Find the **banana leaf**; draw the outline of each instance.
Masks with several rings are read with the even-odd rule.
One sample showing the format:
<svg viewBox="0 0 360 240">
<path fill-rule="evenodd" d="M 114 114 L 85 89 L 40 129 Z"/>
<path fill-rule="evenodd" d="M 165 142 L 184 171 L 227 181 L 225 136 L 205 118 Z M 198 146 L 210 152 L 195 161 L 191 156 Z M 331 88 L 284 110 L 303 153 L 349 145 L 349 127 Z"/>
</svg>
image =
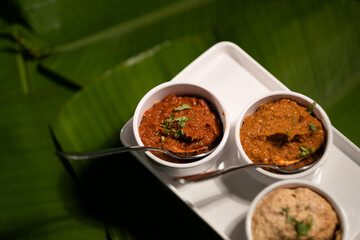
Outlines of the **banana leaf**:
<svg viewBox="0 0 360 240">
<path fill-rule="evenodd" d="M 71 176 L 65 173 L 62 165 L 54 154 L 55 148 L 53 144 L 47 123 L 58 107 L 64 102 L 64 98 L 56 91 L 46 91 L 24 96 L 15 95 L 3 98 L 0 104 L 1 114 L 0 127 L 2 133 L 0 137 L 1 144 L 0 149 L 1 153 L 0 170 L 0 239 L 71 239 L 75 235 L 80 235 L 87 239 L 105 239 L 106 234 L 102 223 L 88 217 L 81 212 L 74 194 L 75 186 Z"/>
<path fill-rule="evenodd" d="M 257 1 L 250 4 L 246 4 L 238 11 L 234 13 L 230 17 L 222 19 L 222 24 L 215 27 L 206 32 L 216 41 L 229 40 L 238 44 L 292 90 L 300 92 L 313 98 L 327 110 L 334 125 L 358 145 L 359 132 L 356 126 L 348 127 L 350 122 L 356 122 L 358 114 L 360 95 L 353 89 L 359 86 L 360 50 L 358 44 L 360 37 L 360 30 L 358 25 L 352 23 L 359 18 L 359 5 L 350 4 L 334 1 Z M 60 137 L 65 149 L 80 150 L 106 145 L 105 141 L 111 133 L 117 132 L 124 122 L 124 119 L 116 122 L 120 123 L 117 128 L 104 126 L 99 129 L 80 134 L 80 131 L 87 131 L 77 127 L 80 123 L 79 118 L 89 118 L 98 110 L 100 115 L 88 121 L 90 129 L 107 119 L 112 119 L 101 110 L 104 106 L 108 109 L 108 100 L 104 100 L 107 104 L 101 104 L 93 111 L 86 112 L 83 105 L 78 105 L 77 109 L 82 109 L 83 114 L 78 114 L 78 110 L 70 110 L 74 104 L 80 102 L 83 93 L 79 93 L 75 100 L 70 102 L 62 111 L 56 124 L 55 134 Z M 120 111 L 127 112 L 129 117 L 141 94 L 131 94 L 131 98 L 125 96 L 130 95 L 127 91 L 108 86 L 107 88 L 117 89 L 113 93 L 126 98 L 127 105 Z M 144 63 L 143 77 L 134 74 L 134 81 L 152 82 L 152 86 L 171 78 L 163 78 L 160 82 L 150 78 Z M 83 58 L 91 57 L 97 49 L 94 45 L 90 48 L 94 50 L 82 53 Z M 353 104 L 340 115 L 339 111 L 344 111 L 343 105 L 352 100 Z M 67 62 L 57 59 L 57 64 L 64 66 L 58 70 L 67 68 Z M 134 83 L 123 76 L 117 78 L 119 82 Z M 92 135 L 96 136 L 96 144 L 85 143 L 84 140 L 91 142 L 94 138 L 87 135 Z M 44 65 L 52 71 L 56 70 L 48 65 L 49 58 L 44 61 Z M 109 68 L 104 76 L 111 78 L 113 71 Z M 94 88 L 97 92 L 101 85 L 107 85 L 106 79 Z M 97 67 L 97 65 L 89 62 L 88 69 Z M 64 119 L 73 119 L 73 124 L 64 122 Z M 58 130 L 59 122 L 65 126 L 62 130 Z M 85 96 L 83 102 L 91 102 Z M 207 43 L 201 50 L 212 45 Z M 144 87 L 143 94 L 150 88 Z M 155 23 L 152 28 L 157 29 L 158 27 Z M 73 112 L 75 116 L 70 116 L 69 112 Z M 66 133 L 73 136 L 65 137 Z M 66 131 L 70 126 L 72 131 Z M 75 135 L 82 136 L 76 139 Z M 111 48 L 111 45 L 103 45 Z M 90 91 L 84 91 L 87 95 Z M 95 109 L 95 106 L 87 109 Z M 188 51 L 184 48 L 182 52 Z M 129 110 L 128 106 L 133 106 Z M 109 108 L 106 112 L 110 112 Z"/>
<path fill-rule="evenodd" d="M 145 93 L 155 86 L 161 83 L 169 80 L 206 49 L 208 45 L 214 42 L 211 35 L 204 35 L 187 37 L 174 42 L 164 42 L 145 52 L 117 66 L 107 74 L 83 88 L 81 91 L 74 95 L 72 99 L 62 108 L 58 116 L 51 125 L 57 139 L 65 151 L 82 151 L 119 145 L 119 134 L 122 126 L 130 119 L 133 114 L 137 104 Z"/>
<path fill-rule="evenodd" d="M 287 1 L 281 2 L 265 1 L 260 4 L 252 4 L 241 14 L 229 20 L 219 30 L 222 39 L 232 40 L 246 51 L 270 72 L 292 90 L 302 93 L 316 100 L 327 112 L 333 125 L 358 146 L 360 146 L 360 130 L 355 123 L 359 121 L 360 99 L 360 44 L 360 26 L 354 22 L 360 21 L 360 4 L 356 2 L 326 1 Z"/>
<path fill-rule="evenodd" d="M 125 8 L 118 1 L 104 1 L 99 5 L 97 0 L 83 5 L 73 1 L 62 0 L 51 2 L 43 0 L 33 0 L 19 6 L 30 24 L 34 30 L 34 34 L 48 40 L 48 48 L 42 49 L 43 43 L 36 38 L 28 37 L 24 30 L 18 31 L 20 39 L 24 39 L 34 56 L 48 54 L 52 54 L 43 61 L 44 68 L 57 75 L 80 86 L 93 79 L 97 78 L 116 65 L 130 57 L 161 42 L 212 27 L 231 13 L 230 3 L 234 5 L 232 1 L 206 0 L 180 1 L 155 1 L 154 5 L 144 4 L 139 5 L 131 4 Z M 104 18 L 97 15 L 106 11 Z M 83 71 L 91 65 L 92 71 Z M 84 15 L 79 13 L 85 7 Z M 56 10 L 56 14 L 51 13 Z M 47 21 L 43 21 L 45 17 Z"/>
<path fill-rule="evenodd" d="M 0 38 L 0 77 L 1 81 L 0 104 L 0 150 L 1 154 L 0 167 L 0 239 L 74 239 L 74 236 L 82 236 L 88 239 L 106 239 L 106 231 L 102 222 L 90 217 L 82 211 L 75 193 L 77 188 L 71 176 L 65 171 L 63 165 L 54 154 L 55 148 L 48 125 L 60 106 L 64 103 L 71 93 L 65 89 L 56 89 L 56 84 L 48 79 L 37 71 L 37 61 L 27 61 L 19 50 L 19 46 L 8 38 L 9 37 Z"/>
</svg>

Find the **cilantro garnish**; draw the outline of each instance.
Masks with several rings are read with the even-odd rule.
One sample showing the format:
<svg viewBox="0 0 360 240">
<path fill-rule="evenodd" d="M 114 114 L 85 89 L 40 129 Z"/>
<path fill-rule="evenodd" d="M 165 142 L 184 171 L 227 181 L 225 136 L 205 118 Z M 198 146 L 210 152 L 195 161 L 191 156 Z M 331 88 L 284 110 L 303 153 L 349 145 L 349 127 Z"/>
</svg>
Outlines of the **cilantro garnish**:
<svg viewBox="0 0 360 240">
<path fill-rule="evenodd" d="M 180 116 L 182 117 L 179 117 L 173 120 L 173 121 L 177 121 L 179 125 L 181 128 L 185 127 L 185 125 L 186 121 L 190 120 L 185 116 Z"/>
<path fill-rule="evenodd" d="M 184 133 L 183 129 L 178 129 L 175 133 L 174 135 L 176 139 L 182 135 L 184 135 Z"/>
<path fill-rule="evenodd" d="M 291 222 L 291 218 L 289 214 L 289 207 L 285 207 L 287 208 L 283 208 L 282 211 L 286 213 L 286 216 L 287 222 L 291 223 L 289 222 Z"/>
<path fill-rule="evenodd" d="M 190 121 L 192 119 L 196 116 L 196 112 L 194 115 L 189 118 Z"/>
<path fill-rule="evenodd" d="M 286 133 L 288 138 L 290 138 L 290 130 L 288 129 L 287 128 Z"/>
<path fill-rule="evenodd" d="M 312 216 L 309 214 L 307 218 L 309 219 L 308 221 L 304 220 L 299 222 L 294 219 L 295 224 L 295 228 L 298 236 L 306 236 L 309 231 L 311 230 L 312 222 Z"/>
<path fill-rule="evenodd" d="M 308 114 L 311 114 L 316 104 L 316 101 L 314 101 L 310 107 L 309 107 L 307 111 L 310 113 Z"/>
<path fill-rule="evenodd" d="M 164 132 L 168 135 L 173 132 L 175 138 L 179 138 L 180 136 L 185 135 L 183 129 L 185 126 L 187 121 L 191 120 L 195 115 L 195 114 L 189 119 L 187 116 L 183 116 L 175 118 L 175 114 L 171 114 L 169 118 L 165 120 L 164 124 L 162 124 L 160 125 L 164 128 Z M 180 129 L 177 129 L 174 125 L 175 121 L 180 128 Z M 180 107 L 184 107 L 185 104 Z"/>
<path fill-rule="evenodd" d="M 310 125 L 311 130 L 315 133 L 317 132 L 317 129 L 315 125 L 311 122 Z"/>
<path fill-rule="evenodd" d="M 292 123 L 294 127 L 296 124 L 295 119 L 295 115 L 293 115 L 292 118 Z"/>
<path fill-rule="evenodd" d="M 170 118 L 166 119 L 163 125 L 162 123 L 161 126 L 165 128 L 165 129 L 169 129 L 173 121 L 173 119 L 175 116 L 175 114 L 171 114 Z"/>
<path fill-rule="evenodd" d="M 174 108 L 174 110 L 179 111 L 187 109 L 192 109 L 192 107 L 191 106 L 187 104 L 184 104 L 178 107 Z"/>
<path fill-rule="evenodd" d="M 301 153 L 295 158 L 300 158 L 304 157 L 309 154 L 315 152 L 315 148 L 308 148 L 302 147 L 300 146 Z"/>
<path fill-rule="evenodd" d="M 287 223 L 293 224 L 298 236 L 306 236 L 309 231 L 311 230 L 312 222 L 312 215 L 310 214 L 308 214 L 307 218 L 301 221 L 297 221 L 295 217 L 291 217 L 289 212 L 289 208 L 287 207 L 282 209 L 282 213 L 286 213 L 286 219 Z"/>
</svg>

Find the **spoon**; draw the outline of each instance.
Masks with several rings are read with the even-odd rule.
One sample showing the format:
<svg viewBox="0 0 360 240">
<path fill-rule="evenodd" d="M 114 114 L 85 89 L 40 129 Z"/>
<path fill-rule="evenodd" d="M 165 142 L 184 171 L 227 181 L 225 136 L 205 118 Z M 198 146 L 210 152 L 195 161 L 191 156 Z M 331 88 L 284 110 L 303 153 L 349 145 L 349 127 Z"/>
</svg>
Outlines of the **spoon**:
<svg viewBox="0 0 360 240">
<path fill-rule="evenodd" d="M 304 171 L 312 167 L 316 162 L 314 162 L 310 164 L 296 169 L 291 169 L 291 167 L 287 166 L 280 166 L 264 164 L 248 164 L 236 166 L 231 167 L 218 170 L 211 171 L 192 175 L 177 177 L 173 178 L 176 180 L 180 183 L 183 184 L 187 182 L 194 182 L 198 181 L 212 178 L 227 173 L 246 168 L 255 167 L 265 167 L 274 169 L 282 173 L 286 174 L 290 174 L 299 173 Z"/>
<path fill-rule="evenodd" d="M 101 150 L 90 151 L 77 153 L 67 153 L 59 151 L 56 152 L 57 155 L 64 158 L 74 160 L 80 160 L 96 158 L 106 156 L 112 155 L 125 152 L 136 151 L 157 151 L 162 152 L 174 158 L 187 161 L 194 160 L 205 157 L 206 156 L 212 153 L 215 149 L 216 148 L 214 148 L 207 152 L 195 155 L 191 155 L 199 151 L 184 153 L 178 153 L 167 151 L 166 150 L 153 147 L 137 146 L 131 146 L 129 147 L 121 147 L 109 149 Z M 205 149 L 200 149 L 203 150 Z"/>
</svg>

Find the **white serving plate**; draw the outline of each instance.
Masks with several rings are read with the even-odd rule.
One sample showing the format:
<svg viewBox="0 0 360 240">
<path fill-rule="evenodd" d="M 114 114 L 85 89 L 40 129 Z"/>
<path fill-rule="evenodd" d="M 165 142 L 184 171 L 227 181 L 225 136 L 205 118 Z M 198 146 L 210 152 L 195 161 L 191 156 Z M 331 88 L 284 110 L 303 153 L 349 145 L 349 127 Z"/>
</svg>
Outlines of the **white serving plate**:
<svg viewBox="0 0 360 240">
<path fill-rule="evenodd" d="M 271 91 L 289 89 L 273 76 L 235 44 L 228 42 L 220 42 L 209 49 L 178 74 L 172 81 L 190 81 L 206 88 L 214 94 L 221 98 L 228 107 L 231 124 L 230 136 L 221 157 L 222 161 L 219 167 L 221 168 L 239 164 L 239 158 L 233 136 L 236 119 L 248 102 L 258 95 Z M 134 156 L 218 233 L 223 239 L 246 239 L 245 230 L 245 223 L 246 215 L 252 201 L 259 192 L 266 187 L 249 176 L 246 171 L 241 170 L 230 174 L 199 182 L 181 185 L 171 179 L 171 177 L 164 174 L 152 167 L 151 160 L 142 153 L 133 153 Z M 336 197 L 343 208 L 349 225 L 348 239 L 357 239 L 360 235 L 360 149 L 334 128 L 334 145 L 328 160 L 324 164 L 316 178 L 310 181 L 317 184 Z M 120 136 L 122 143 L 126 146 L 137 145 L 132 130 L 132 118 L 123 127 Z"/>
</svg>

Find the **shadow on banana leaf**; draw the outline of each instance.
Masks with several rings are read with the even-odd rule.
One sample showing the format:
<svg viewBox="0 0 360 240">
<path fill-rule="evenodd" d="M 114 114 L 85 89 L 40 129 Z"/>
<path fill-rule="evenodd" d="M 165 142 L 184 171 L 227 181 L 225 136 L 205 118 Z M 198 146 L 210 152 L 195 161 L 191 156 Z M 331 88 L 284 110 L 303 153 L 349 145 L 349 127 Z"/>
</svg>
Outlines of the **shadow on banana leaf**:
<svg viewBox="0 0 360 240">
<path fill-rule="evenodd" d="M 125 229 L 130 235 L 136 239 L 220 239 L 220 237 L 187 206 L 171 192 L 139 162 L 130 153 L 95 159 L 88 162 L 79 175 L 75 173 L 72 168 L 71 163 L 64 159 L 61 160 L 68 173 L 75 179 L 74 189 L 71 190 L 76 197 L 78 206 L 68 205 L 68 211 L 79 211 L 76 216 L 95 219 L 104 222 L 108 229 L 113 228 Z M 112 239 L 108 233 L 108 239 Z"/>
</svg>

